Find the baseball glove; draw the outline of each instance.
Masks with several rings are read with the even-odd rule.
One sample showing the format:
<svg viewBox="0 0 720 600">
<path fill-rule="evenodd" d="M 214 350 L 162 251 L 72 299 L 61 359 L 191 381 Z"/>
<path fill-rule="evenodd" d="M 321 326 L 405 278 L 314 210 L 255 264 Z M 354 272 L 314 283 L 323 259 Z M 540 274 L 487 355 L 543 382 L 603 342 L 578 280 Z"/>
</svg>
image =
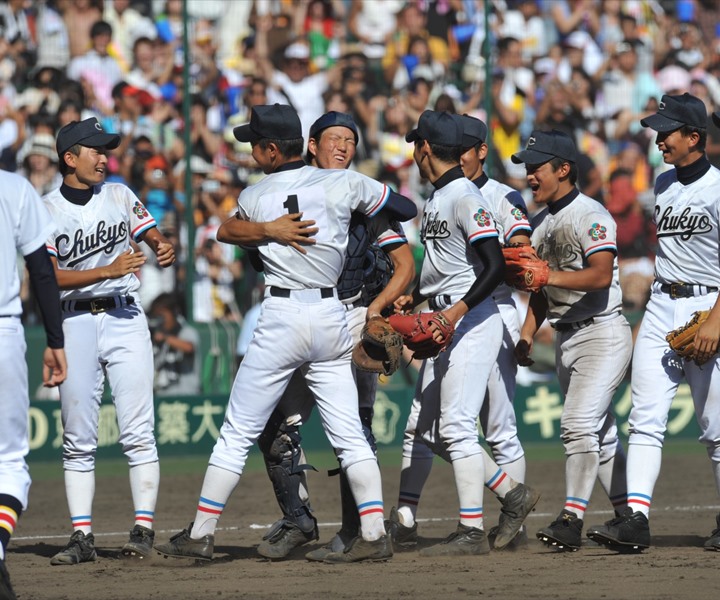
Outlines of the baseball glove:
<svg viewBox="0 0 720 600">
<path fill-rule="evenodd" d="M 407 348 L 414 352 L 413 358 L 420 360 L 436 356 L 449 347 L 455 331 L 453 323 L 448 320 L 442 312 L 426 312 L 406 315 L 400 314 L 393 314 L 388 319 L 390 324 L 402 337 Z M 430 324 L 434 324 L 442 334 L 442 341 L 438 342 L 434 338 Z"/>
<path fill-rule="evenodd" d="M 692 318 L 684 325 L 668 333 L 666 338 L 672 350 L 679 356 L 689 361 L 695 361 L 699 366 L 708 360 L 706 359 L 701 359 L 697 356 L 694 344 L 695 337 L 699 328 L 707 319 L 710 313 L 708 310 L 694 312 Z"/>
<path fill-rule="evenodd" d="M 505 277 L 505 282 L 513 288 L 526 291 L 537 292 L 548 283 L 549 271 L 549 266 L 547 262 L 539 257 L 533 247 L 528 244 L 508 244 L 502 248 L 506 264 Z"/>
<path fill-rule="evenodd" d="M 361 335 L 361 339 L 353 350 L 352 360 L 356 367 L 363 371 L 382 373 L 386 375 L 391 375 L 399 368 L 402 351 L 403 340 L 400 334 L 394 330 L 387 320 L 381 317 L 373 317 L 364 325 Z"/>
</svg>

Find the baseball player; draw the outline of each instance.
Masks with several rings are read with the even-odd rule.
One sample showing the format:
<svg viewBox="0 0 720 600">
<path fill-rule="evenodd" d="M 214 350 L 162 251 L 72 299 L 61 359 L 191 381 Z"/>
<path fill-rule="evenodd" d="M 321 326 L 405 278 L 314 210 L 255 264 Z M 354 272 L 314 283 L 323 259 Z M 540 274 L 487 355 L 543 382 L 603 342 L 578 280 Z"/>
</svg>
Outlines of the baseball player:
<svg viewBox="0 0 720 600">
<path fill-rule="evenodd" d="M 686 380 L 690 388 L 701 433 L 700 440 L 706 447 L 710 458 L 717 487 L 720 493 L 720 361 L 716 355 L 720 333 L 720 268 L 720 203 L 718 196 L 720 172 L 710 164 L 705 154 L 707 135 L 707 112 L 702 100 L 687 94 L 662 96 L 657 113 L 641 120 L 641 124 L 657 132 L 656 144 L 666 164 L 676 167 L 658 176 L 655 186 L 656 199 L 654 213 L 659 248 L 655 260 L 655 277 L 646 311 L 636 339 L 632 363 L 630 430 L 627 466 L 628 506 L 622 514 L 604 525 L 590 528 L 587 536 L 612 548 L 641 551 L 650 546 L 649 514 L 654 486 L 660 472 L 662 448 L 670 406 L 682 379 Z M 696 334 L 695 345 L 705 363 L 701 365 L 680 358 L 668 347 L 665 334 L 690 320 L 693 312 L 710 309 L 710 316 Z M 706 550 L 720 550 L 720 514 L 716 528 L 705 543 Z M 720 115 L 714 113 L 713 121 L 720 126 Z"/>
<path fill-rule="evenodd" d="M 308 418 L 314 402 L 303 378 L 293 379 L 260 438 L 259 442 L 283 517 L 273 525 L 258 547 L 259 554 L 268 558 L 284 558 L 293 548 L 318 538 L 316 519 L 312 516 L 305 473 L 308 466 L 303 464 L 299 427 Z M 380 315 L 408 287 L 414 276 L 414 260 L 401 226 L 397 221 L 391 220 L 382 212 L 370 220 L 359 213 L 353 213 L 345 262 L 338 284 L 338 295 L 346 310 L 348 326 L 354 345 L 358 342 L 367 317 Z M 316 120 L 310 128 L 307 162 L 321 168 L 347 169 L 353 161 L 358 140 L 358 129 L 350 115 L 331 111 Z M 339 470 L 343 526 L 328 544 L 305 555 L 309 560 L 323 560 L 328 553 L 342 551 L 358 534 L 359 515 L 345 475 Z M 371 429 L 378 374 L 358 371 L 353 368 L 359 399 L 359 415 L 370 444 L 375 447 Z"/>
<path fill-rule="evenodd" d="M 516 417 L 513 404 L 517 366 L 514 354 L 515 343 L 519 337 L 519 318 L 509 287 L 502 282 L 492 294 L 503 320 L 503 341 L 497 360 L 493 365 L 480 415 L 480 423 L 497 465 L 493 464 L 486 453 L 482 455 L 488 459 L 485 464 L 486 487 L 498 496 L 504 508 L 501 519 L 505 521 L 507 513 L 522 512 L 528 504 L 534 505 L 539 498 L 530 487 L 516 485 L 524 482 L 526 461 L 517 433 Z M 506 243 L 529 243 L 531 230 L 524 201 L 519 192 L 488 177 L 482 170 L 488 147 L 486 143 L 487 127 L 482 121 L 468 115 L 461 115 L 461 120 L 465 136 L 473 145 L 462 154 L 459 160 L 465 176 L 475 184 L 489 204 L 500 238 Z M 426 460 L 421 460 L 418 455 L 422 449 L 418 449 L 409 464 L 405 480 L 426 480 L 432 465 L 433 452 L 428 449 Z M 420 487 L 416 484 L 413 496 L 402 494 L 399 500 L 399 510 L 407 520 L 412 512 L 410 506 L 418 506 Z M 406 546 L 413 541 L 414 535 L 399 523 L 399 516 L 391 512 L 390 520 L 395 531 L 394 542 L 401 538 Z M 494 527 L 487 533 L 490 540 L 498 549 L 512 542 L 518 544 L 527 542 L 526 534 L 508 540 L 504 532 L 496 545 L 498 528 Z M 431 309 L 439 310 L 446 306 L 447 299 L 440 296 L 431 303 Z M 504 479 L 509 488 L 500 483 Z M 506 496 L 506 489 L 514 490 Z"/>
<path fill-rule="evenodd" d="M 14 600 L 15 596 L 5 564 L 6 550 L 22 511 L 27 508 L 29 487 L 31 482 L 25 458 L 29 450 L 28 414 L 29 402 L 27 365 L 25 360 L 26 344 L 21 318 L 22 310 L 19 279 L 16 258 L 18 252 L 24 257 L 33 291 L 41 312 L 47 336 L 47 347 L 44 353 L 43 384 L 51 388 L 65 380 L 67 370 L 59 300 L 59 291 L 50 260 L 45 248 L 45 241 L 54 229 L 50 216 L 30 183 L 17 175 L 0 170 L 0 377 L 2 381 L 0 400 L 3 416 L 0 420 L 0 598 Z"/>
<path fill-rule="evenodd" d="M 601 204 L 579 192 L 575 185 L 577 177 L 577 151 L 570 135 L 554 130 L 550 132 L 535 131 L 531 134 L 526 149 L 511 156 L 514 163 L 525 163 L 528 184 L 536 203 L 548 206 L 533 219 L 532 242 L 540 258 L 548 262 L 550 270 L 546 287 L 531 296 L 528 310 L 515 351 L 519 364 L 529 366 L 534 335 L 546 318 L 556 330 L 556 350 L 557 372 L 564 400 L 561 422 L 561 433 L 566 455 L 566 500 L 558 518 L 536 534 L 543 543 L 560 550 L 575 551 L 580 548 L 583 519 L 596 478 L 600 475 L 601 483 L 614 503 L 624 504 L 625 496 L 621 478 L 613 470 L 623 471 L 624 461 L 611 408 L 612 397 L 627 371 L 632 350 L 630 326 L 621 314 L 622 298 L 619 284 L 616 241 L 616 226 L 611 216 Z"/>
<path fill-rule="evenodd" d="M 156 229 L 156 222 L 136 196 L 123 184 L 104 184 L 109 151 L 120 144 L 120 136 L 105 132 L 95 117 L 66 124 L 57 135 L 57 148 L 63 180 L 62 186 L 43 197 L 44 201 L 56 224 L 56 230 L 48 237 L 47 245 L 59 284 L 69 367 L 67 380 L 59 386 L 63 429 L 63 461 L 66 493 L 73 530 L 68 546 L 51 558 L 51 565 L 69 565 L 96 560 L 92 522 L 92 508 L 95 486 L 94 467 L 98 436 L 98 423 L 105 373 L 112 390 L 120 434 L 119 441 L 128 460 L 135 517 L 129 540 L 122 549 L 123 556 L 143 559 L 151 553 L 154 534 L 152 527 L 159 483 L 159 466 L 154 434 L 153 377 L 153 354 L 147 319 L 137 297 L 139 281 L 136 275 L 146 258 L 142 252 L 133 252 L 130 243 L 144 241 L 154 252 L 160 265 L 166 268 L 175 262 L 174 246 Z"/>
<path fill-rule="evenodd" d="M 347 476 L 359 511 L 361 536 L 356 537 L 345 551 L 326 555 L 325 562 L 352 562 L 364 560 L 386 560 L 393 555 L 392 545 L 384 529 L 381 480 L 376 458 L 363 432 L 358 413 L 358 399 L 350 365 L 352 342 L 347 326 L 346 311 L 338 299 L 336 285 L 344 263 L 351 212 L 356 209 L 371 217 L 384 208 L 395 208 L 401 221 L 415 216 L 415 204 L 381 184 L 358 173 L 335 169 L 321 170 L 304 164 L 301 158 L 303 143 L 300 121 L 295 111 L 287 105 L 254 106 L 249 123 L 233 130 L 238 140 L 252 143 L 253 156 L 267 175 L 262 181 L 242 191 L 238 200 L 239 218 L 258 223 L 269 222 L 285 213 L 301 213 L 317 223 L 316 242 L 301 253 L 288 246 L 266 241 L 257 246 L 265 268 L 266 291 L 258 324 L 231 391 L 226 416 L 206 471 L 195 518 L 189 527 L 155 549 L 167 556 L 212 559 L 214 532 L 229 496 L 238 483 L 250 448 L 258 438 L 296 370 L 300 368 L 316 401 L 327 436 Z M 243 239 L 242 227 L 228 227 L 221 239 Z"/>
<path fill-rule="evenodd" d="M 483 526 L 484 454 L 477 438 L 476 420 L 480 411 L 492 366 L 502 343 L 502 320 L 492 295 L 504 274 L 504 262 L 489 204 L 475 186 L 464 175 L 459 161 L 464 149 L 475 143 L 463 134 L 464 125 L 458 116 L 426 110 L 420 117 L 417 127 L 406 136 L 406 141 L 414 143 L 414 158 L 422 176 L 430 181 L 436 189 L 425 205 L 421 234 L 425 252 L 419 283 L 411 295 L 403 295 L 394 303 L 397 311 L 407 311 L 427 299 L 430 305 L 443 309 L 442 314 L 456 326 L 456 333 L 446 351 L 423 361 L 406 429 L 398 511 L 391 514 L 390 526 L 398 543 L 411 543 L 416 529 L 415 512 L 419 495 L 429 472 L 428 448 L 452 464 L 460 506 L 460 518 L 456 530 L 445 541 L 420 551 L 423 556 L 445 556 L 488 553 L 490 548 Z"/>
</svg>

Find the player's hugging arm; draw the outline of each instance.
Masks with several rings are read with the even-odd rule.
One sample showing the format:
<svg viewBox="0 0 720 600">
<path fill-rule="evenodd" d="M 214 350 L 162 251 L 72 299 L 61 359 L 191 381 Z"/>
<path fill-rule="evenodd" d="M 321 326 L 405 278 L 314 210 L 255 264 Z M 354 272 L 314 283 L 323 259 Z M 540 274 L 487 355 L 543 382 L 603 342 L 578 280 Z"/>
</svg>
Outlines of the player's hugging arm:
<svg viewBox="0 0 720 600">
<path fill-rule="evenodd" d="M 367 319 L 380 315 L 385 308 L 393 304 L 408 288 L 415 276 L 415 264 L 413 255 L 407 242 L 390 247 L 387 252 L 391 259 L 393 264 L 393 274 L 385 287 L 368 307 L 367 315 Z"/>
<path fill-rule="evenodd" d="M 163 267 L 170 267 L 176 260 L 174 248 L 172 244 L 155 226 L 146 231 L 140 236 L 140 240 L 148 244 L 157 256 L 158 264 Z"/>
<path fill-rule="evenodd" d="M 549 271 L 547 286 L 580 291 L 593 291 L 609 288 L 612 283 L 615 254 L 611 251 L 598 251 L 587 257 L 587 267 L 577 271 Z"/>
<path fill-rule="evenodd" d="M 314 220 L 302 220 L 302 213 L 293 213 L 283 215 L 273 221 L 267 222 L 255 222 L 243 219 L 239 211 L 235 216 L 228 218 L 219 228 L 217 234 L 218 241 L 230 244 L 249 246 L 257 245 L 269 241 L 273 241 L 291 246 L 302 253 L 306 253 L 303 245 L 311 245 L 315 243 L 315 239 L 311 237 L 317 233 L 318 229 Z"/>
</svg>

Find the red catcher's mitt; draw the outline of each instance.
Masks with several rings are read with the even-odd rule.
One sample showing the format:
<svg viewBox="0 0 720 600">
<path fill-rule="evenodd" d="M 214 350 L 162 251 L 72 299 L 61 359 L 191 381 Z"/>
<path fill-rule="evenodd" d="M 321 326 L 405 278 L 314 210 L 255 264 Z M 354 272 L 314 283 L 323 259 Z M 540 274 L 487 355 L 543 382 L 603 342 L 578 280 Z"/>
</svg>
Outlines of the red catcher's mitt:
<svg viewBox="0 0 720 600">
<path fill-rule="evenodd" d="M 533 247 L 528 244 L 509 244 L 502 248 L 506 264 L 505 281 L 510 286 L 520 290 L 537 292 L 548 283 L 549 272 L 549 266 L 547 262 L 539 257 Z"/>
<path fill-rule="evenodd" d="M 413 358 L 420 360 L 436 356 L 449 347 L 455 331 L 454 326 L 445 316 L 442 312 L 426 312 L 406 315 L 400 314 L 393 314 L 388 319 L 390 324 L 402 337 L 407 348 L 414 352 Z M 433 336 L 433 331 L 430 326 L 432 322 L 442 334 L 442 341 L 436 341 Z"/>
</svg>

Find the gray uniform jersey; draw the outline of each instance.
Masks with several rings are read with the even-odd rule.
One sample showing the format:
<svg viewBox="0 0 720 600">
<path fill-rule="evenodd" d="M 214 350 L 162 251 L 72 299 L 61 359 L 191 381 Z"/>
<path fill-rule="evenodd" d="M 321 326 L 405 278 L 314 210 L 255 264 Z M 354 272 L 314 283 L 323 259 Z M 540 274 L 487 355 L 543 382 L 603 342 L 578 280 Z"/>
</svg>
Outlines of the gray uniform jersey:
<svg viewBox="0 0 720 600">
<path fill-rule="evenodd" d="M 425 256 L 422 266 L 419 291 L 424 297 L 434 297 L 439 295 L 462 296 L 467 292 L 482 271 L 482 264 L 471 244 L 477 241 L 489 237 L 497 238 L 498 234 L 489 204 L 474 184 L 461 176 L 435 191 L 425 206 L 422 222 L 421 238 L 425 246 Z"/>
<path fill-rule="evenodd" d="M 656 279 L 664 283 L 683 282 L 720 288 L 720 199 L 717 190 L 720 185 L 720 171 L 712 166 L 709 171 L 698 180 L 688 185 L 681 185 L 677 179 L 677 171 L 673 169 L 659 176 L 655 185 L 656 201 L 654 216 L 659 247 L 655 262 Z"/>
<path fill-rule="evenodd" d="M 594 317 L 620 312 L 622 304 L 622 296 L 619 282 L 616 237 L 616 225 L 611 215 L 600 203 L 582 193 L 578 193 L 569 203 L 561 199 L 553 210 L 554 214 L 547 208 L 537 215 L 533 221 L 532 243 L 540 257 L 548 261 L 551 270 L 562 271 L 578 271 L 587 267 L 587 258 L 598 251 L 610 251 L 615 253 L 612 284 L 609 289 L 586 292 L 547 286 L 542 289 L 548 300 L 547 318 L 550 323 L 572 323 Z"/>
<path fill-rule="evenodd" d="M 266 285 L 292 289 L 335 287 L 344 266 L 348 239 L 348 228 L 352 211 L 357 210 L 369 216 L 377 214 L 389 199 L 390 190 L 386 186 L 361 174 L 345 170 L 325 170 L 308 166 L 273 173 L 241 193 L 238 199 L 240 217 L 251 221 L 262 222 L 273 221 L 284 214 L 302 212 L 303 218 L 315 220 L 318 230 L 315 245 L 307 247 L 307 254 L 301 254 L 291 247 L 273 242 L 264 243 L 258 246 L 265 269 Z"/>
<path fill-rule="evenodd" d="M 521 233 L 530 236 L 532 231 L 527 215 L 527 210 L 523 197 L 519 192 L 508 186 L 484 175 L 472 182 L 477 186 L 488 203 L 496 225 L 501 243 L 508 243 L 511 237 Z M 501 283 L 493 293 L 493 298 L 497 301 L 508 301 L 512 295 L 512 290 L 507 284 Z"/>
</svg>

